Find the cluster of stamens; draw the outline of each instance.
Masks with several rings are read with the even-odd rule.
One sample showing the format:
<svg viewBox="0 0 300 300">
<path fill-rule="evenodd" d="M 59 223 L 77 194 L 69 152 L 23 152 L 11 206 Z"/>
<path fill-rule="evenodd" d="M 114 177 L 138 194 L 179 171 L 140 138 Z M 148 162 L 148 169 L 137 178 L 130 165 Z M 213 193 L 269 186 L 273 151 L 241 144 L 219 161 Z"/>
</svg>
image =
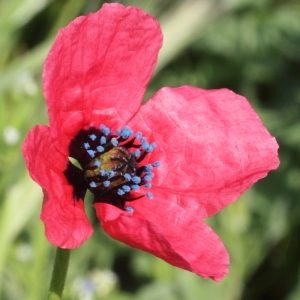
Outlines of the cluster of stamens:
<svg viewBox="0 0 300 300">
<path fill-rule="evenodd" d="M 92 127 L 87 130 L 81 130 L 78 134 L 72 141 L 70 147 L 70 156 L 76 159 L 79 163 L 82 169 L 83 175 L 89 189 L 95 196 L 95 202 L 106 202 L 131 212 L 132 208 L 126 206 L 125 202 L 139 199 L 145 195 L 152 200 L 153 196 L 151 192 L 147 192 L 144 194 L 139 193 L 140 187 L 143 186 L 147 188 L 151 188 L 152 184 L 151 182 L 154 176 L 153 169 L 160 166 L 160 162 L 155 162 L 151 164 L 142 165 L 142 162 L 147 154 L 153 151 L 156 147 L 155 143 L 149 144 L 146 138 L 139 132 L 135 133 L 127 126 L 113 134 L 108 127 L 101 125 L 99 129 L 93 128 Z"/>
</svg>

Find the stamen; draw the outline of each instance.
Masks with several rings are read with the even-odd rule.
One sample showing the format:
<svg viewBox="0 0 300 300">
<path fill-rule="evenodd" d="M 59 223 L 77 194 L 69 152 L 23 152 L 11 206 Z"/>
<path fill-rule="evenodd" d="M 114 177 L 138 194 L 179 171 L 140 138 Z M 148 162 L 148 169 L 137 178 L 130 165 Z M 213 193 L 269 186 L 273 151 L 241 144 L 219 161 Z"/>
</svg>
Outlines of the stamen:
<svg viewBox="0 0 300 300">
<path fill-rule="evenodd" d="M 125 193 L 122 189 L 118 189 L 117 194 L 121 196 L 125 194 Z"/>
<path fill-rule="evenodd" d="M 100 167 L 101 163 L 99 160 L 95 160 L 94 162 L 94 166 L 99 167 Z"/>
<path fill-rule="evenodd" d="M 128 186 L 126 185 L 125 184 L 122 188 L 124 192 L 128 192 L 132 189 Z"/>
<path fill-rule="evenodd" d="M 106 126 L 102 124 L 101 126 L 100 124 L 100 129 L 106 137 L 107 136 L 110 134 L 110 129 L 106 127 Z"/>
<path fill-rule="evenodd" d="M 152 149 L 155 149 L 157 146 L 158 145 L 154 142 L 152 143 L 151 144 Z"/>
<path fill-rule="evenodd" d="M 126 126 L 119 132 L 121 133 L 121 137 L 124 139 L 126 139 L 131 136 L 132 136 L 133 132 L 128 126 Z"/>
<path fill-rule="evenodd" d="M 148 182 L 147 182 L 143 185 L 147 188 L 151 188 L 152 186 L 152 184 Z"/>
<path fill-rule="evenodd" d="M 146 195 L 149 199 L 153 199 L 153 194 L 149 192 L 147 192 Z"/>
<path fill-rule="evenodd" d="M 110 178 L 114 176 L 115 174 L 115 172 L 110 170 L 111 171 L 106 172 L 106 177 L 107 175 L 109 179 Z"/>
<path fill-rule="evenodd" d="M 148 172 L 152 170 L 153 168 L 154 167 L 150 164 L 147 164 L 145 167 L 145 171 Z"/>
<path fill-rule="evenodd" d="M 124 178 L 128 181 L 132 180 L 131 179 L 131 178 L 130 174 L 126 173 L 125 175 L 124 173 Z"/>
<path fill-rule="evenodd" d="M 110 185 L 110 181 L 106 180 L 108 181 L 104 181 L 103 184 L 104 187 L 108 187 Z"/>
<path fill-rule="evenodd" d="M 141 153 L 141 151 L 137 149 L 138 150 L 133 151 L 135 152 L 133 153 L 135 157 L 139 157 Z"/>
<path fill-rule="evenodd" d="M 134 211 L 135 210 L 131 207 L 126 207 L 125 210 L 130 213 L 133 213 Z"/>
<path fill-rule="evenodd" d="M 104 150 L 105 150 L 103 146 L 97 146 L 98 153 L 99 152 L 101 152 L 99 153 L 104 152 Z"/>
<path fill-rule="evenodd" d="M 141 182 L 141 178 L 137 176 L 133 176 L 131 179 L 132 182 L 136 184 L 139 184 Z"/>
<path fill-rule="evenodd" d="M 100 175 L 103 176 L 107 176 L 107 172 L 103 170 L 100 170 Z"/>
<path fill-rule="evenodd" d="M 143 142 L 141 146 L 143 150 L 147 150 L 150 145 L 145 141 L 146 142 Z"/>
<path fill-rule="evenodd" d="M 131 189 L 135 191 L 139 190 L 140 186 L 138 185 L 131 185 Z"/>
<path fill-rule="evenodd" d="M 139 139 L 142 137 L 142 133 L 141 132 L 137 132 L 135 136 L 138 140 Z"/>
<path fill-rule="evenodd" d="M 152 178 L 154 177 L 154 173 L 150 172 L 145 173 Z"/>
<path fill-rule="evenodd" d="M 100 141 L 100 143 L 103 144 L 101 145 L 106 144 L 106 137 L 105 136 L 101 136 Z"/>
<path fill-rule="evenodd" d="M 88 153 L 92 158 L 96 156 L 95 155 L 96 152 L 92 150 L 87 150 Z"/>
<path fill-rule="evenodd" d="M 143 142 L 142 147 L 145 151 L 149 153 L 153 151 L 156 146 L 156 145 L 157 144 L 153 143 L 150 145 L 146 143 L 144 143 Z"/>
<path fill-rule="evenodd" d="M 90 144 L 88 143 L 84 143 L 84 147 L 86 150 L 90 148 Z"/>
<path fill-rule="evenodd" d="M 145 175 L 143 179 L 146 181 L 151 181 L 152 179 L 153 178 L 149 175 L 146 175 L 146 177 Z"/>
<path fill-rule="evenodd" d="M 157 161 L 153 163 L 153 166 L 156 167 L 160 167 L 161 166 L 161 162 L 159 161 Z"/>
<path fill-rule="evenodd" d="M 111 141 L 112 145 L 116 147 L 118 145 L 118 141 L 114 138 L 112 138 Z"/>
<path fill-rule="evenodd" d="M 96 135 L 94 134 L 90 135 L 89 134 L 90 139 L 94 141 L 96 139 Z"/>
<path fill-rule="evenodd" d="M 93 181 L 89 183 L 90 187 L 94 188 L 97 187 L 96 183 Z"/>
</svg>

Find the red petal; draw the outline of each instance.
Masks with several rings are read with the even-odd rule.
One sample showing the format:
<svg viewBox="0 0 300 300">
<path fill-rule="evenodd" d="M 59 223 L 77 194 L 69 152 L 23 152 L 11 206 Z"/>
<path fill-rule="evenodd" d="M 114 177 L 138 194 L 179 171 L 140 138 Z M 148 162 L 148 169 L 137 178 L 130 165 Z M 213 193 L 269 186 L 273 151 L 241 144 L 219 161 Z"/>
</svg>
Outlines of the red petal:
<svg viewBox="0 0 300 300">
<path fill-rule="evenodd" d="M 164 199 L 159 199 L 156 197 L 152 200 L 144 198 L 130 203 L 130 206 L 134 208 L 134 213 L 129 213 L 125 212 L 111 205 L 98 203 L 94 204 L 98 217 L 101 222 L 103 229 L 112 237 L 132 247 L 146 251 L 153 254 L 169 263 L 173 265 L 195 273 L 205 278 L 209 277 L 217 281 L 221 280 L 228 272 L 229 257 L 227 252 L 217 235 L 192 211 L 188 211 L 178 206 L 174 203 L 170 204 Z"/>
<path fill-rule="evenodd" d="M 199 209 L 202 217 L 210 216 L 238 198 L 243 192 L 259 179 L 266 176 L 267 172 L 277 168 L 279 164 L 277 152 L 278 147 L 275 138 L 271 137 L 259 118 L 246 99 L 226 89 L 214 90 L 209 91 L 187 86 L 174 89 L 164 88 L 157 92 L 155 96 L 144 105 L 129 125 L 135 130 L 142 131 L 149 141 L 155 141 L 159 147 L 147 158 L 151 161 L 159 160 L 163 165 L 157 169 L 157 176 L 152 180 L 155 189 L 154 196 L 161 196 L 165 191 L 176 195 L 176 202 L 186 208 Z"/>
<path fill-rule="evenodd" d="M 156 20 L 139 9 L 132 7 L 125 7 L 119 4 L 106 4 L 97 12 L 84 17 L 77 18 L 65 28 L 59 31 L 58 35 L 45 63 L 43 78 L 44 91 L 47 102 L 51 127 L 51 132 L 55 139 L 62 139 L 63 144 L 67 144 L 80 128 L 90 125 L 98 126 L 102 123 L 110 127 L 118 127 L 124 124 L 138 109 L 147 84 L 150 78 L 157 59 L 157 55 L 162 43 L 162 37 L 160 27 Z"/>
<path fill-rule="evenodd" d="M 84 204 L 82 199 L 75 201 L 73 198 L 73 187 L 69 185 L 63 173 L 66 168 L 67 161 L 67 157 L 62 156 L 55 148 L 51 137 L 49 126 L 40 125 L 33 128 L 29 133 L 23 145 L 22 149 L 28 170 L 32 178 L 43 188 L 44 194 L 44 199 L 41 218 L 45 225 L 46 235 L 49 241 L 53 244 L 62 248 L 74 248 L 80 245 L 91 236 L 93 230 L 84 211 Z"/>
</svg>

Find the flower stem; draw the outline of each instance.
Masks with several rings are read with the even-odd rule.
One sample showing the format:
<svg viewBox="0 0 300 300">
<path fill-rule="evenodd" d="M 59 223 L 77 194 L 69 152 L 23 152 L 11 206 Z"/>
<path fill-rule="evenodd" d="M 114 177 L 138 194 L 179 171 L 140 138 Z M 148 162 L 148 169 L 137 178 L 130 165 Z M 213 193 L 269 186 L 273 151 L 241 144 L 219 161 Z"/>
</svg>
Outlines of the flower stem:
<svg viewBox="0 0 300 300">
<path fill-rule="evenodd" d="M 57 250 L 54 263 L 52 277 L 49 291 L 48 300 L 60 300 L 62 296 L 63 291 L 69 263 L 70 251 L 69 249 L 64 249 L 57 247 Z"/>
</svg>

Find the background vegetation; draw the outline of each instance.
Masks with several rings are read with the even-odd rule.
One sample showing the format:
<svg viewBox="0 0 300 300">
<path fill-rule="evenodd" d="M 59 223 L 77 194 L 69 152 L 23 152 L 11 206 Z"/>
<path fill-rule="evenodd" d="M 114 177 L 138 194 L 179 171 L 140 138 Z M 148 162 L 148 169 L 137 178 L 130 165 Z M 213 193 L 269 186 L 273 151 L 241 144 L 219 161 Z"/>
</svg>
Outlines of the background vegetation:
<svg viewBox="0 0 300 300">
<path fill-rule="evenodd" d="M 293 300 L 300 299 L 300 200 L 300 84 L 300 5 L 298 0 L 139 0 L 124 1 L 118 2 L 139 7 L 158 18 L 162 26 L 165 39 L 155 74 L 151 82 L 145 100 L 162 86 L 176 86 L 187 84 L 205 88 L 227 87 L 246 96 L 258 112 L 266 126 L 279 142 L 281 166 L 243 195 L 241 199 L 207 221 L 221 237 L 231 255 L 230 274 L 219 283 L 203 279 L 191 273 L 175 268 L 148 254 L 130 248 L 113 240 L 103 233 L 91 209 L 90 216 L 95 224 L 95 235 L 81 247 L 72 252 L 64 299 L 136 299 L 140 300 L 251 299 Z M 99 9 L 104 1 L 95 0 L 0 0 L 0 271 L 0 299 L 7 300 L 23 299 L 28 300 L 44 299 L 47 293 L 55 248 L 46 241 L 43 225 L 39 219 L 42 195 L 40 188 L 29 178 L 20 152 L 20 148 L 28 130 L 36 124 L 48 122 L 41 86 L 42 64 L 59 28 L 66 26 L 74 17 Z"/>
</svg>

